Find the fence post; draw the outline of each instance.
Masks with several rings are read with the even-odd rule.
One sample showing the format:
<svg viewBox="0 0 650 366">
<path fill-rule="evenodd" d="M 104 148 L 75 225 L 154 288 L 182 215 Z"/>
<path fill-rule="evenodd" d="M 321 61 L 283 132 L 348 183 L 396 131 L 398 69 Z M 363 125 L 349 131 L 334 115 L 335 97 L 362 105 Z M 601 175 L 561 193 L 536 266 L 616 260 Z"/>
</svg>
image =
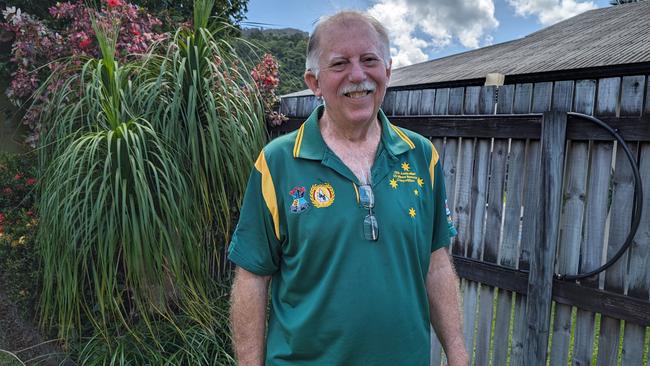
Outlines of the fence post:
<svg viewBox="0 0 650 366">
<path fill-rule="evenodd" d="M 531 247 L 533 253 L 531 257 L 527 296 L 527 335 L 524 355 L 525 365 L 536 366 L 546 366 L 546 360 L 550 323 L 550 317 L 555 254 L 559 235 L 559 222 L 562 199 L 562 182 L 566 137 L 567 113 L 552 111 L 544 113 L 542 123 L 541 146 L 541 170 L 542 176 L 538 206 L 540 211 L 539 220 L 536 226 L 535 242 Z"/>
</svg>

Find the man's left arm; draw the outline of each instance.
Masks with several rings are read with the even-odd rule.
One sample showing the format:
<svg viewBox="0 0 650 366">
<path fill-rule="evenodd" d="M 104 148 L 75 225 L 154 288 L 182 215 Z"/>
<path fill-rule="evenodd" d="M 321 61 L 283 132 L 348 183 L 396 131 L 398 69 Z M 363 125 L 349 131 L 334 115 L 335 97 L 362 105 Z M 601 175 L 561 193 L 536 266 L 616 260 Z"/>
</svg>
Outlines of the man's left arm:
<svg viewBox="0 0 650 366">
<path fill-rule="evenodd" d="M 469 366 L 469 356 L 465 346 L 460 305 L 459 282 L 449 255 L 445 247 L 432 252 L 426 282 L 431 323 L 443 346 L 449 362 L 449 366 Z"/>
</svg>

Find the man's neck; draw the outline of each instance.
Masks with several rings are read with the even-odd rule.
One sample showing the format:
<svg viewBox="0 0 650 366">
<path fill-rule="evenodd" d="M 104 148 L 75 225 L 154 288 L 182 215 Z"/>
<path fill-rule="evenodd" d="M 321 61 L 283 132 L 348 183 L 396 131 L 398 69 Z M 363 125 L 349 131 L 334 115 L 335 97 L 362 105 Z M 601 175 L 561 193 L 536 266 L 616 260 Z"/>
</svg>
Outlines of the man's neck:
<svg viewBox="0 0 650 366">
<path fill-rule="evenodd" d="M 358 179 L 360 184 L 371 184 L 371 170 L 375 157 L 381 136 L 381 127 L 377 118 L 361 125 L 354 125 L 337 123 L 338 121 L 332 121 L 325 112 L 319 121 L 319 125 L 323 139 L 327 145 L 338 157 L 355 175 Z"/>
<path fill-rule="evenodd" d="M 381 132 L 381 128 L 377 117 L 366 122 L 353 124 L 342 121 L 338 121 L 332 120 L 326 109 L 319 121 L 319 126 L 322 135 L 326 142 L 330 141 L 333 142 L 335 141 L 340 144 L 349 144 L 347 143 L 362 144 L 369 142 L 378 143 Z"/>
</svg>

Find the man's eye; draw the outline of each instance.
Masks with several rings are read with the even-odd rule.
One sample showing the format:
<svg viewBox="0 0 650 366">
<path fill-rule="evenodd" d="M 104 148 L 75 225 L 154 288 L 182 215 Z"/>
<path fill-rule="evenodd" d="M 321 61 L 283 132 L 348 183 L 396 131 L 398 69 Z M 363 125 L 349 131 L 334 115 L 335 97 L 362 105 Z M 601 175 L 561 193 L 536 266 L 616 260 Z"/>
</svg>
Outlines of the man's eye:
<svg viewBox="0 0 650 366">
<path fill-rule="evenodd" d="M 342 70 L 345 68 L 346 64 L 345 62 L 341 61 L 340 62 L 336 62 L 330 65 L 330 68 L 336 70 Z"/>
<path fill-rule="evenodd" d="M 378 61 L 380 61 L 376 58 L 366 58 L 368 59 L 364 59 L 363 62 L 367 64 L 373 64 L 377 62 Z"/>
</svg>

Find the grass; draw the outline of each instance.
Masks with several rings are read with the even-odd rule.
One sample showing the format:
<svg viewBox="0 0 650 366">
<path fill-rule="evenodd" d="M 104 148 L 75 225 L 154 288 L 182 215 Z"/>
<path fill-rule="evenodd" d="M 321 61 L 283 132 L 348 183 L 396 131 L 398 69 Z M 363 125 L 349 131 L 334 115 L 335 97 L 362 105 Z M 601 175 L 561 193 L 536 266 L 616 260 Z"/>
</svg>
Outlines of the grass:
<svg viewBox="0 0 650 366">
<path fill-rule="evenodd" d="M 602 315 L 597 313 L 593 319 L 593 330 L 591 342 L 591 356 L 590 365 L 594 366 L 598 365 L 598 353 L 601 339 L 600 335 L 602 319 Z M 511 309 L 508 320 L 509 326 L 507 345 L 508 348 L 506 365 L 519 366 L 513 364 L 512 357 L 516 315 L 515 301 L 517 294 L 511 294 Z M 576 333 L 576 326 L 578 315 L 578 309 L 572 306 L 571 315 L 571 324 L 567 362 L 566 365 L 574 365 Z M 489 356 L 490 362 L 489 366 L 503 366 L 501 365 L 495 365 L 492 361 L 495 347 L 501 346 L 504 344 L 496 340 L 494 332 L 498 320 L 496 311 L 492 311 L 492 323 L 490 331 L 490 345 Z M 623 365 L 623 360 L 625 329 L 625 321 L 620 321 L 617 356 L 616 366 L 637 366 L 639 365 Z M 558 366 L 550 364 L 550 357 L 553 344 L 553 327 L 555 319 L 556 309 L 556 303 L 553 301 L 551 311 L 551 322 L 549 326 L 549 337 L 546 366 Z M 650 339 L 650 327 L 646 327 L 643 345 L 642 365 L 648 365 L 648 355 Z M 504 294 L 504 290 L 497 290 L 492 301 L 492 307 L 496 310 L 498 298 Z M 473 343 L 476 344 L 479 336 L 478 331 L 478 321 L 476 321 L 473 328 L 476 335 Z M 476 361 L 476 352 L 474 344 L 471 351 L 472 361 L 474 365 Z M 476 319 L 480 317 L 480 309 L 477 308 Z M 478 304 L 481 299 L 477 299 Z"/>
</svg>

